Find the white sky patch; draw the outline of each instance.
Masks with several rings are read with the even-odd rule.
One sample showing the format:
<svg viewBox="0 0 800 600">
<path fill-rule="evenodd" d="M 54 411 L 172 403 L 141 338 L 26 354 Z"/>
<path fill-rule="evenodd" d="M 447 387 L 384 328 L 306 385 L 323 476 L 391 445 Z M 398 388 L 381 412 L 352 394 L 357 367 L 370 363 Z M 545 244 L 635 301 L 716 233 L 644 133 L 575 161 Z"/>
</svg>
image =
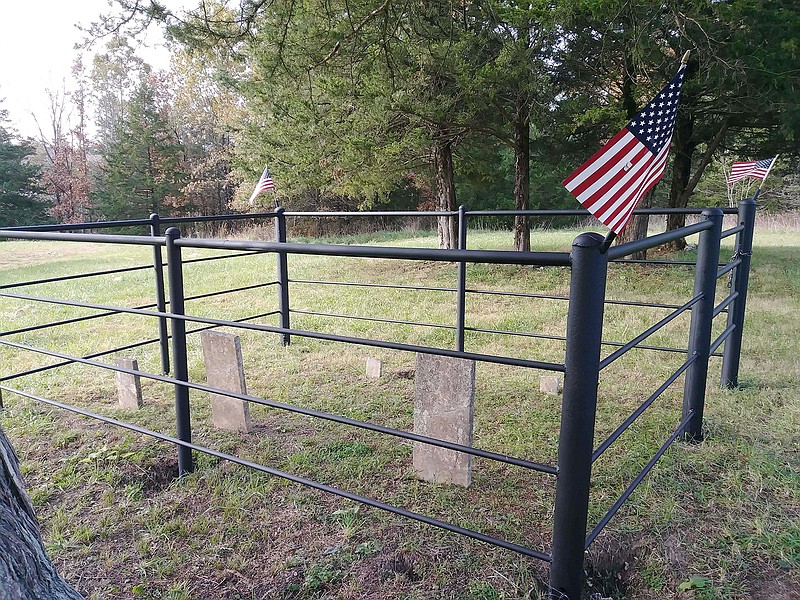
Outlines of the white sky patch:
<svg viewBox="0 0 800 600">
<path fill-rule="evenodd" d="M 101 14 L 112 11 L 107 0 L 35 0 L 27 2 L 13 0 L 4 2 L 0 22 L 0 78 L 0 108 L 7 110 L 12 125 L 22 137 L 39 137 L 34 114 L 45 128 L 49 106 L 47 90 L 71 89 L 71 66 L 81 51 L 75 50 L 75 45 L 84 41 L 84 35 L 75 25 L 87 26 Z M 155 68 L 166 68 L 169 64 L 169 55 L 163 46 L 164 41 L 161 31 L 153 28 L 145 39 L 148 46 L 138 49 L 137 53 Z M 103 51 L 104 43 L 100 40 L 88 53 L 83 51 L 84 68 L 90 69 L 94 52 Z M 173 0 L 167 3 L 173 10 L 194 4 L 188 0 Z"/>
</svg>

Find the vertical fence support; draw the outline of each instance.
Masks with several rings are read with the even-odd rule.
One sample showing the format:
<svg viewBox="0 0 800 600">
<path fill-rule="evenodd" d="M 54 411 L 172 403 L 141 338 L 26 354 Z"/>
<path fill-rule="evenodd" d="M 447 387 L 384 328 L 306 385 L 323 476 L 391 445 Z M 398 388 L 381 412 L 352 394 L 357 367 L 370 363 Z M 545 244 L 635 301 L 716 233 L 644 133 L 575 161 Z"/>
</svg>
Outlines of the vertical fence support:
<svg viewBox="0 0 800 600">
<path fill-rule="evenodd" d="M 721 383 L 723 387 L 733 388 L 738 387 L 738 380 L 746 302 L 749 283 L 749 276 L 753 243 L 756 209 L 756 200 L 760 191 L 760 187 L 753 198 L 744 199 L 739 203 L 738 224 L 743 225 L 744 229 L 737 235 L 734 258 L 740 258 L 742 263 L 734 269 L 731 277 L 732 287 L 731 291 L 738 292 L 738 296 L 730 307 L 728 313 L 727 326 L 735 325 L 735 329 L 724 344 Z"/>
<path fill-rule="evenodd" d="M 286 329 L 290 329 L 289 287 L 287 253 L 278 251 L 277 256 L 277 277 L 279 293 L 278 300 L 278 307 L 280 315 L 280 327 Z M 285 210 L 283 207 L 277 207 L 275 211 L 275 236 L 276 242 L 283 243 L 287 242 L 287 232 Z M 280 334 L 280 342 L 282 346 L 290 346 L 291 336 L 285 332 Z"/>
<path fill-rule="evenodd" d="M 465 346 L 465 324 L 466 302 L 466 262 L 458 262 L 457 289 L 457 312 L 456 335 L 456 349 L 463 353 Z M 458 210 L 458 248 L 465 251 L 467 247 L 467 221 L 466 206 L 461 205 Z"/>
<path fill-rule="evenodd" d="M 165 286 L 164 282 L 162 250 L 160 245 L 153 245 L 153 262 L 157 310 L 163 313 L 166 309 Z M 159 341 L 161 357 L 162 373 L 166 375 L 170 372 L 170 360 L 168 343 L 169 337 L 166 317 L 158 317 L 158 323 Z M 150 234 L 153 238 L 161 236 L 160 227 L 160 222 L 158 214 L 152 213 L 150 216 Z"/>
<path fill-rule="evenodd" d="M 556 487 L 550 584 L 556 597 L 579 600 L 584 575 L 583 566 L 590 484 L 601 343 L 608 257 L 600 251 L 604 238 L 597 233 L 583 233 L 573 241 L 571 256 L 572 266 L 568 315 L 564 381 L 558 453 L 558 473 Z"/>
<path fill-rule="evenodd" d="M 684 384 L 683 419 L 689 416 L 691 410 L 694 414 L 684 430 L 683 438 L 688 441 L 702 441 L 702 429 L 713 318 L 723 214 L 720 209 L 703 210 L 703 217 L 714 225 L 709 229 L 700 232 L 694 284 L 694 296 L 703 295 L 702 299 L 692 306 L 688 355 L 695 356 L 696 360 L 687 370 Z"/>
<path fill-rule="evenodd" d="M 180 238 L 180 232 L 177 228 L 171 227 L 165 232 L 168 269 L 168 278 L 170 302 L 170 312 L 175 315 L 185 315 L 183 276 L 181 248 L 175 244 L 175 240 Z M 171 318 L 173 366 L 173 377 L 179 381 L 188 382 L 188 363 L 186 341 L 186 329 L 184 320 Z M 175 383 L 174 390 L 176 414 L 177 438 L 182 441 L 191 443 L 191 425 L 189 395 L 189 388 Z M 184 446 L 178 446 L 178 465 L 179 477 L 194 471 L 191 449 Z"/>
</svg>

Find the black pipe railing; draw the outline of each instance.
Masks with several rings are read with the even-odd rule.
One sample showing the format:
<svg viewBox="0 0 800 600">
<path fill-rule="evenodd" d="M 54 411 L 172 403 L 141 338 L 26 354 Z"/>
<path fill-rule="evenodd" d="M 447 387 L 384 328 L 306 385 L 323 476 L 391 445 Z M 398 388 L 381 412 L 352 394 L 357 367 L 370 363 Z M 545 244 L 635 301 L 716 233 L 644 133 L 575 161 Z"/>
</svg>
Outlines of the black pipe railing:
<svg viewBox="0 0 800 600">
<path fill-rule="evenodd" d="M 385 503 L 363 496 L 276 469 L 226 453 L 147 429 L 127 422 L 121 421 L 73 406 L 45 398 L 6 386 L 0 385 L 0 389 L 15 394 L 122 428 L 173 444 L 179 448 L 189 452 L 193 450 L 293 482 L 388 512 L 433 526 L 470 538 L 547 562 L 552 559 L 549 554 L 501 539 Z"/>
<path fill-rule="evenodd" d="M 194 469 L 192 450 L 200 451 L 523 554 L 551 562 L 551 589 L 571 600 L 578 600 L 583 572 L 583 553 L 681 433 L 688 440 L 700 439 L 709 359 L 724 343 L 723 382 L 729 385 L 737 374 L 755 212 L 753 200 L 740 205 L 738 226 L 722 231 L 722 216 L 732 210 L 645 209 L 638 214 L 703 214 L 700 222 L 600 252 L 601 237 L 593 234 L 577 237 L 571 255 L 563 252 L 517 252 L 467 249 L 467 225 L 470 216 L 588 216 L 587 211 L 459 211 L 344 213 L 291 213 L 280 208 L 268 213 L 148 219 L 26 228 L 0 229 L 0 238 L 70 241 L 151 246 L 154 250 L 153 265 L 54 277 L 0 286 L 0 290 L 153 268 L 157 303 L 128 308 L 0 291 L 0 297 L 96 310 L 103 312 L 0 332 L 0 346 L 60 359 L 55 363 L 4 376 L 2 382 L 76 363 L 136 375 L 173 385 L 175 393 L 177 437 L 171 437 L 2 385 L 2 390 L 69 410 L 172 443 L 178 447 L 180 474 Z M 185 336 L 219 326 L 275 334 L 288 345 L 292 336 L 561 372 L 565 375 L 557 467 L 332 414 L 189 382 Z M 552 553 L 535 550 L 260 465 L 192 443 L 189 390 L 207 392 L 388 435 L 558 476 L 554 512 Z M 587 536 L 588 492 L 593 463 L 680 377 L 685 374 L 682 422 Z M 459 245 L 458 250 L 287 243 L 287 217 L 387 216 L 458 217 Z M 456 325 L 440 324 L 314 311 L 290 307 L 289 283 L 456 293 Z M 599 371 L 632 349 L 682 353 L 687 359 L 593 451 L 592 447 Z M 457 265 L 456 287 L 420 286 L 289 278 L 287 256 L 307 255 L 446 262 Z M 8 336 L 118 314 L 130 314 L 159 319 L 159 337 L 77 357 L 8 340 Z M 569 301 L 566 336 L 560 336 L 466 326 L 467 293 Z M 692 299 L 682 305 L 606 299 L 604 290 L 609 262 L 695 267 L 695 287 Z M 295 329 L 290 326 L 291 313 L 455 330 L 455 350 Z M 273 252 L 277 258 L 277 280 L 186 296 L 183 281 L 184 265 Z M 567 267 L 572 270 L 569 296 L 469 288 L 466 282 L 470 263 Z M 566 341 L 565 364 L 465 351 L 466 331 Z M 185 302 L 277 285 L 279 309 L 233 320 L 206 318 L 185 314 Z M 276 229 L 275 242 L 182 238 L 175 228 L 161 235 L 161 224 L 273 218 Z M 605 304 L 666 309 L 673 311 L 626 343 L 602 341 L 602 315 Z M 93 359 L 161 341 L 163 375 L 141 372 L 100 362 Z M 695 234 L 700 234 L 697 261 L 643 261 L 624 259 L 630 254 Z M 690 309 L 692 314 L 688 349 L 644 345 L 642 341 Z M 64 233 L 76 230 L 131 227 L 149 225 L 151 236 Z M 737 234 L 736 251 L 731 262 L 719 264 L 719 240 Z M 715 306 L 716 280 L 732 272 L 732 289 L 728 296 Z M 208 249 L 227 254 L 183 260 L 182 248 Z M 711 340 L 712 319 L 727 311 L 728 325 L 715 340 Z M 280 326 L 250 322 L 273 314 L 280 316 Z M 615 346 L 619 349 L 600 359 L 601 346 Z M 160 258 L 163 246 L 167 248 L 167 263 Z M 172 336 L 166 332 L 166 321 L 172 322 Z M 168 281 L 163 278 L 163 266 L 169 269 Z M 171 303 L 164 297 L 169 284 Z M 202 325 L 187 330 L 187 322 Z M 166 344 L 173 343 L 171 360 Z"/>
</svg>

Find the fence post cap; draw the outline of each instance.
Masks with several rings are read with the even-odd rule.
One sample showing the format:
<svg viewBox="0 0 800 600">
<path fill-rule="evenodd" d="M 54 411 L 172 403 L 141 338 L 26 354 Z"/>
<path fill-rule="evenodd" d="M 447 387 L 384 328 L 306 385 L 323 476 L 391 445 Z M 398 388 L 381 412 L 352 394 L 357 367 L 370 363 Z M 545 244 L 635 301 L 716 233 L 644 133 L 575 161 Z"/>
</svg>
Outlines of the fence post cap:
<svg viewBox="0 0 800 600">
<path fill-rule="evenodd" d="M 601 234 L 594 232 L 584 232 L 575 238 L 572 245 L 574 247 L 588 248 L 593 247 L 599 247 L 603 242 L 604 238 Z"/>
</svg>

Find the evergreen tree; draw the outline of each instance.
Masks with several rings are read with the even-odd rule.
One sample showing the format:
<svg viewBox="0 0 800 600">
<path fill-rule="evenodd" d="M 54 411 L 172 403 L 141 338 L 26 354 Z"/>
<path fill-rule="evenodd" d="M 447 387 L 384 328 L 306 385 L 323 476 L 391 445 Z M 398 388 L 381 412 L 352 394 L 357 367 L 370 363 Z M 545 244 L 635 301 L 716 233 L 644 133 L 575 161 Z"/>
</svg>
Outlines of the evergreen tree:
<svg viewBox="0 0 800 600">
<path fill-rule="evenodd" d="M 174 131 L 170 128 L 165 107 L 158 107 L 153 78 L 140 83 L 126 108 L 126 114 L 115 133 L 104 156 L 105 164 L 99 179 L 95 205 L 101 217 L 109 219 L 141 218 L 152 212 L 171 214 L 180 209 L 185 201 L 183 193 L 186 177 L 183 171 L 184 150 Z"/>
<path fill-rule="evenodd" d="M 39 195 L 39 189 L 36 183 L 40 175 L 39 168 L 29 162 L 28 158 L 36 152 L 32 143 L 15 139 L 14 132 L 7 127 L 7 111 L 0 109 L 0 227 L 40 224 L 47 221 L 47 207 Z"/>
</svg>

